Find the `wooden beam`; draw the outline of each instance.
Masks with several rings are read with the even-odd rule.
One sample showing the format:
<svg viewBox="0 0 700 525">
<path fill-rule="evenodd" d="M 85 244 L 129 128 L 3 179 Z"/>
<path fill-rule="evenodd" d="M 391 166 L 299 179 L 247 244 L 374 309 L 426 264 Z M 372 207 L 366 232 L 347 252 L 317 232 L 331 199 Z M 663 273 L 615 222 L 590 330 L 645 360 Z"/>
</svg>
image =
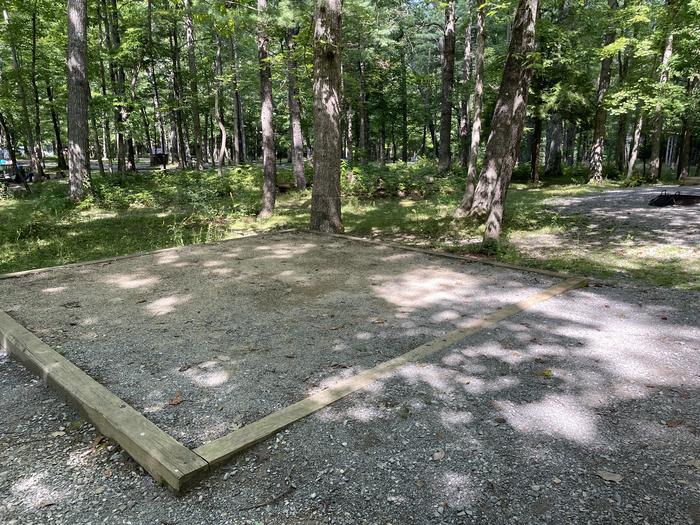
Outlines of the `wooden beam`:
<svg viewBox="0 0 700 525">
<path fill-rule="evenodd" d="M 384 378 L 408 363 L 422 360 L 455 344 L 470 336 L 487 329 L 501 321 L 568 291 L 587 286 L 587 280 L 579 278 L 572 278 L 523 300 L 500 309 L 483 318 L 470 322 L 468 326 L 456 330 L 406 353 L 349 378 L 342 380 L 330 387 L 231 433 L 195 449 L 194 452 L 203 458 L 212 466 L 223 463 L 235 455 L 272 436 L 291 424 L 314 413 L 351 394 L 368 386 L 378 380 Z"/>
<path fill-rule="evenodd" d="M 141 414 L 48 346 L 4 312 L 0 311 L 0 347 L 17 359 L 43 379 L 45 383 L 68 400 L 104 435 L 116 441 L 128 454 L 157 480 L 165 483 L 175 492 L 181 491 L 205 474 L 209 466 L 202 458 L 168 435 Z"/>
</svg>

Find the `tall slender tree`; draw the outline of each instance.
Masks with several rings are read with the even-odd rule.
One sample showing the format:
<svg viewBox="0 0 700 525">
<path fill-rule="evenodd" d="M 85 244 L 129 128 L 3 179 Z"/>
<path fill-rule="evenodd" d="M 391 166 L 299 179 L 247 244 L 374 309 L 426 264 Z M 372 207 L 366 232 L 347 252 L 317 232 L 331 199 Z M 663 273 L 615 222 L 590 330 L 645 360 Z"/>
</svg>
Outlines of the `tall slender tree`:
<svg viewBox="0 0 700 525">
<path fill-rule="evenodd" d="M 342 0 L 317 0 L 314 21 L 314 183 L 312 196 L 311 229 L 326 232 L 342 232 L 340 189 L 340 168 L 341 146 L 340 138 L 341 70 L 341 36 Z"/>
<path fill-rule="evenodd" d="M 455 30 L 456 26 L 455 4 L 457 0 L 448 0 L 445 10 L 445 24 L 443 42 L 442 94 L 442 102 L 440 130 L 439 164 L 438 169 L 440 173 L 445 173 L 450 169 L 452 160 L 451 140 L 452 136 L 452 109 L 453 105 L 452 96 L 454 85 L 454 73 L 456 38 Z"/>
<path fill-rule="evenodd" d="M 262 146 L 263 156 L 263 185 L 262 206 L 259 215 L 262 219 L 272 215 L 275 207 L 276 193 L 276 150 L 274 130 L 274 115 L 272 89 L 272 76 L 269 49 L 269 39 L 267 31 L 270 22 L 267 0 L 257 0 L 257 12 L 258 16 L 257 37 L 260 82 Z"/>
<path fill-rule="evenodd" d="M 70 196 L 73 201 L 81 201 L 88 194 L 90 187 L 89 129 L 88 122 L 89 90 L 87 71 L 87 0 L 68 0 L 68 39 L 67 62 L 68 106 L 68 153 Z"/>
</svg>

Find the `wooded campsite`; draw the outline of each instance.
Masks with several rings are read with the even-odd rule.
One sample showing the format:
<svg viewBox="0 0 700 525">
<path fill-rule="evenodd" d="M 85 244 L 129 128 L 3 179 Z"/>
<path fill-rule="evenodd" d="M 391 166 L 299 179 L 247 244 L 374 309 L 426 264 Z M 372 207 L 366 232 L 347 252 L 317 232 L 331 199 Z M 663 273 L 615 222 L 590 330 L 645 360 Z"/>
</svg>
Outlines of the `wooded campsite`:
<svg viewBox="0 0 700 525">
<path fill-rule="evenodd" d="M 700 291 L 700 0 L 162 0 L 0 0 L 0 412 L 0 517 L 2 523 L 700 523 L 699 483 Z"/>
</svg>

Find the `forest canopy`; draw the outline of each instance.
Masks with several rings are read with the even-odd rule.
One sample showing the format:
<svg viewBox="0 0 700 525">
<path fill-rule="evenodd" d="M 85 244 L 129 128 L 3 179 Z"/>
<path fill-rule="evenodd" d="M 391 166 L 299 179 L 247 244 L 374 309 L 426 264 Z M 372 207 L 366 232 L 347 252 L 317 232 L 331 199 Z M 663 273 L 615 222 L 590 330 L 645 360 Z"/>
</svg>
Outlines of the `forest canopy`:
<svg viewBox="0 0 700 525">
<path fill-rule="evenodd" d="M 595 183 L 610 177 L 629 181 L 658 180 L 664 173 L 681 178 L 691 176 L 700 152 L 700 0 L 591 0 L 525 0 L 500 2 L 404 0 L 344 0 L 331 0 L 138 0 L 69 0 L 67 4 L 44 0 L 4 0 L 0 48 L 0 148 L 15 167 L 25 158 L 35 181 L 65 172 L 70 164 L 71 195 L 77 202 L 90 194 L 90 170 L 105 174 L 137 171 L 140 158 L 164 168 L 201 169 L 261 162 L 264 173 L 259 215 L 272 216 L 279 187 L 275 165 L 284 160 L 293 166 L 293 188 L 314 187 L 314 209 L 337 207 L 335 218 L 321 220 L 318 228 L 341 231 L 340 193 L 355 165 L 435 161 L 434 177 L 463 177 L 466 191 L 454 217 L 471 216 L 486 222 L 486 240 L 500 237 L 504 202 L 513 172 L 526 172 L 533 183 L 577 169 Z"/>
</svg>

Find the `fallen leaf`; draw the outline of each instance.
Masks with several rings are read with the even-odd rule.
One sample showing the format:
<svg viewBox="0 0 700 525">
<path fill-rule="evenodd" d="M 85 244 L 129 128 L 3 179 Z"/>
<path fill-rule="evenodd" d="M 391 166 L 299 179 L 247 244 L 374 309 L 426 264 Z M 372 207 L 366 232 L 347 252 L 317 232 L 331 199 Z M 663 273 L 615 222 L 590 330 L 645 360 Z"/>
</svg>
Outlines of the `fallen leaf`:
<svg viewBox="0 0 700 525">
<path fill-rule="evenodd" d="M 57 503 L 53 500 L 49 499 L 43 499 L 36 503 L 34 506 L 36 509 L 40 509 L 55 505 Z"/>
<path fill-rule="evenodd" d="M 552 369 L 547 368 L 542 371 L 542 375 L 546 378 L 550 378 L 554 376 Z"/>
<path fill-rule="evenodd" d="M 687 465 L 692 466 L 693 466 L 698 469 L 700 469 L 700 459 L 692 459 L 687 462 Z"/>
<path fill-rule="evenodd" d="M 66 432 L 62 431 L 56 431 L 51 433 L 51 437 L 57 438 L 55 437 L 61 437 L 66 435 Z"/>
<path fill-rule="evenodd" d="M 596 475 L 603 479 L 603 480 L 617 483 L 623 480 L 623 476 L 619 474 L 606 471 L 598 470 L 600 471 L 596 471 Z"/>
<path fill-rule="evenodd" d="M 174 397 L 168 401 L 168 404 L 172 406 L 176 406 L 182 403 L 183 399 L 180 391 L 177 391 Z"/>
<path fill-rule="evenodd" d="M 104 476 L 107 478 L 109 478 L 111 477 L 113 473 L 111 469 L 110 468 L 106 468 L 104 472 Z"/>
<path fill-rule="evenodd" d="M 671 419 L 666 421 L 666 426 L 669 428 L 675 428 L 681 426 L 683 423 L 683 421 L 678 419 Z"/>
<path fill-rule="evenodd" d="M 101 435 L 97 435 L 93 441 L 92 444 L 92 448 L 95 449 L 106 441 L 106 437 Z"/>
<path fill-rule="evenodd" d="M 346 326 L 343 324 L 333 327 L 331 327 L 330 330 L 335 331 L 343 329 Z"/>
<path fill-rule="evenodd" d="M 441 461 L 445 456 L 445 452 L 443 449 L 439 449 L 433 454 L 432 459 L 435 461 Z"/>
</svg>

